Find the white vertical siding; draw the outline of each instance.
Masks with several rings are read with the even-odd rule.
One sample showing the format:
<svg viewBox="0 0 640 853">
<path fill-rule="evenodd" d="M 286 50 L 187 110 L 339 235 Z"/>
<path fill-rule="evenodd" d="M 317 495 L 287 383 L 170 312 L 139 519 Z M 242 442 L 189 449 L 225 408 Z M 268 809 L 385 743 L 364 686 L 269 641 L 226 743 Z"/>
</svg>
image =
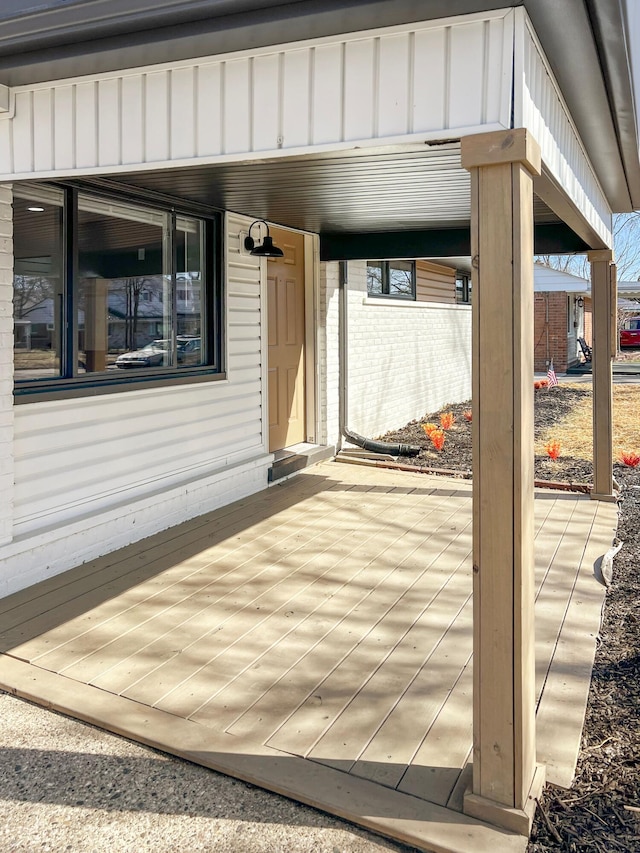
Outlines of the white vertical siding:
<svg viewBox="0 0 640 853">
<path fill-rule="evenodd" d="M 581 142 L 557 83 L 543 53 L 524 10 L 519 8 L 516 12 L 517 29 L 516 34 L 514 97 L 514 126 L 528 128 L 540 146 L 544 166 L 565 192 L 594 230 L 610 246 L 612 242 L 612 218 L 610 208 Z"/>
<path fill-rule="evenodd" d="M 260 456 L 267 458 L 263 442 L 261 396 L 262 392 L 260 282 L 259 259 L 239 253 L 238 233 L 241 227 L 246 229 L 250 221 L 230 215 L 227 219 L 227 343 L 227 380 L 21 405 L 15 408 L 15 531 L 22 535 L 106 511 L 117 505 L 144 499 L 175 487 L 191 488 L 190 483 Z"/>
<path fill-rule="evenodd" d="M 113 172 L 140 165 L 197 162 L 236 157 L 256 152 L 290 152 L 325 146 L 343 147 L 355 141 L 420 139 L 509 127 L 511 112 L 511 76 L 513 45 L 513 11 L 504 10 L 273 47 L 254 51 L 15 88 L 12 93 L 12 112 L 0 115 L 0 176 L 55 175 L 94 171 Z"/>
</svg>

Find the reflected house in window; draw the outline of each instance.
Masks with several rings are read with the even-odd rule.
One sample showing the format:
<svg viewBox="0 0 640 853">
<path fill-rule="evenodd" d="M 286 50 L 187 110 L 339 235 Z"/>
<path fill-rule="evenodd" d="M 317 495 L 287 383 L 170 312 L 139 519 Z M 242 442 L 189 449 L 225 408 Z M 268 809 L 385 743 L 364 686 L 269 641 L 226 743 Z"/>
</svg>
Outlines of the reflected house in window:
<svg viewBox="0 0 640 853">
<path fill-rule="evenodd" d="M 108 335 L 109 353 L 142 347 L 152 340 L 163 336 L 163 323 L 165 312 L 163 297 L 164 284 L 161 276 L 149 277 L 130 277 L 109 282 L 108 301 Z M 199 274 L 184 273 L 177 276 L 176 289 L 176 335 L 200 335 L 201 300 Z"/>
<path fill-rule="evenodd" d="M 109 283 L 108 302 L 108 336 L 109 352 L 121 352 L 128 349 L 136 349 L 145 345 L 155 338 L 161 337 L 164 312 L 162 296 L 163 286 L 161 277 L 131 277 L 123 279 L 119 279 Z"/>
</svg>

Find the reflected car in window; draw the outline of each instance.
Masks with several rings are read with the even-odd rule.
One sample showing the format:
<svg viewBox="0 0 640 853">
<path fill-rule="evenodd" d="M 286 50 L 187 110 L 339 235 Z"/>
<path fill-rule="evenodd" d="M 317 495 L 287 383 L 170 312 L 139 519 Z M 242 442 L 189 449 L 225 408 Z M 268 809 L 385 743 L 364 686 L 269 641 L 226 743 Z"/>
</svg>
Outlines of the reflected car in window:
<svg viewBox="0 0 640 853">
<path fill-rule="evenodd" d="M 163 365 L 168 363 L 171 343 L 169 340 L 154 340 L 139 350 L 133 351 L 120 355 L 116 360 L 116 366 L 123 369 L 134 368 L 142 368 Z"/>
<path fill-rule="evenodd" d="M 201 354 L 201 338 L 196 336 L 180 335 L 176 338 L 177 344 L 177 360 L 179 365 L 196 365 L 201 364 L 202 359 Z"/>
</svg>

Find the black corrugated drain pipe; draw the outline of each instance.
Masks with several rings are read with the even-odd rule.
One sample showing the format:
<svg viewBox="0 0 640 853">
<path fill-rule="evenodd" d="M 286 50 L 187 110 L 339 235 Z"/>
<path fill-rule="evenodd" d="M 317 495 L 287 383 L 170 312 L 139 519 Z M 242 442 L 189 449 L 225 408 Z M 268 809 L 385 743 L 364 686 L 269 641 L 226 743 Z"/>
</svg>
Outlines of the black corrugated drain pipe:
<svg viewBox="0 0 640 853">
<path fill-rule="evenodd" d="M 368 439 L 353 432 L 348 427 L 343 427 L 342 432 L 345 437 L 352 443 L 368 451 L 375 453 L 387 454 L 397 456 L 414 456 L 418 455 L 421 449 L 419 446 L 410 445 L 399 443 L 389 443 Z"/>
</svg>

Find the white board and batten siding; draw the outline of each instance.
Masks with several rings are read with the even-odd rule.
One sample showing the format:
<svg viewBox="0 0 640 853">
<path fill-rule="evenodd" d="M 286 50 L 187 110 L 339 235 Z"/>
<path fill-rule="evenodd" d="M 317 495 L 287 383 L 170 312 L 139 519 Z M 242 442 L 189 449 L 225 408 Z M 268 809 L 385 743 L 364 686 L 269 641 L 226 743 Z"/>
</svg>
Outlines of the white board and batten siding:
<svg viewBox="0 0 640 853">
<path fill-rule="evenodd" d="M 263 386 L 261 340 L 262 291 L 259 259 L 240 253 L 239 234 L 252 220 L 229 215 L 226 219 L 227 268 L 226 329 L 227 378 L 223 380 L 29 404 L 15 407 L 14 433 L 15 468 L 13 542 L 4 548 L 0 579 L 0 596 L 104 553 L 266 487 L 271 458 L 266 449 L 262 425 Z"/>
<path fill-rule="evenodd" d="M 521 8 L 515 11 L 516 27 L 514 89 L 514 126 L 528 128 L 539 145 L 544 166 L 594 230 L 608 246 L 612 245 L 612 216 L 611 209 L 583 146 L 563 97 L 525 10 Z"/>
<path fill-rule="evenodd" d="M 511 113 L 512 65 L 514 15 L 509 9 L 295 43 L 207 58 L 12 88 L 8 113 L 0 113 L 0 181 L 32 176 L 41 177 L 118 172 L 147 167 L 244 159 L 251 153 L 274 156 L 353 147 L 353 143 L 368 144 L 420 141 L 508 127 Z"/>
</svg>

